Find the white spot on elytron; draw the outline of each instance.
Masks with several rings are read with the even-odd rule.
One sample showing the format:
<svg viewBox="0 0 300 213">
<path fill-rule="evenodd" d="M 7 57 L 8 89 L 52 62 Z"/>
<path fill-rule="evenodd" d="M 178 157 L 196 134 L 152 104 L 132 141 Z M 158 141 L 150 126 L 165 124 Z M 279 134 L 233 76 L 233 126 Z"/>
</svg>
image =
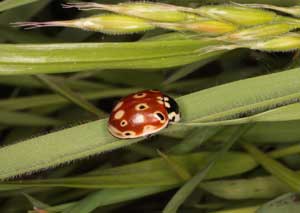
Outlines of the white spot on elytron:
<svg viewBox="0 0 300 213">
<path fill-rule="evenodd" d="M 127 125 L 129 123 L 125 120 L 123 120 L 120 122 L 120 126 L 123 127 Z"/>
<path fill-rule="evenodd" d="M 179 122 L 180 120 L 180 114 L 179 114 L 175 112 L 172 112 L 168 114 L 168 117 L 171 122 Z"/>
<path fill-rule="evenodd" d="M 143 134 L 147 134 L 151 133 L 157 129 L 155 126 L 151 125 L 145 125 L 143 129 Z"/>
<path fill-rule="evenodd" d="M 142 98 L 146 96 L 146 93 L 138 93 L 134 95 L 133 98 Z"/>
<path fill-rule="evenodd" d="M 137 134 L 133 131 L 125 131 L 121 134 L 125 137 L 131 137 L 136 135 Z"/>
<path fill-rule="evenodd" d="M 165 102 L 165 107 L 167 108 L 171 108 L 170 104 L 167 102 Z"/>
<path fill-rule="evenodd" d="M 163 100 L 163 97 L 159 96 L 157 96 L 158 101 L 159 100 Z"/>
<path fill-rule="evenodd" d="M 161 100 L 157 100 L 158 103 L 162 105 L 165 103 Z"/>
<path fill-rule="evenodd" d="M 118 102 L 116 106 L 114 107 L 113 111 L 115 111 L 119 109 L 123 104 L 123 101 L 119 101 L 121 102 Z"/>
<path fill-rule="evenodd" d="M 120 110 L 116 112 L 114 116 L 115 119 L 120 119 L 124 116 L 125 112 L 124 110 Z"/>
<path fill-rule="evenodd" d="M 138 124 L 144 123 L 145 119 L 143 115 L 141 114 L 136 114 L 133 119 L 133 121 L 132 119 L 133 123 Z"/>
<path fill-rule="evenodd" d="M 145 103 L 141 103 L 137 105 L 136 104 L 135 109 L 136 111 L 140 111 L 148 109 L 150 107 Z"/>
</svg>

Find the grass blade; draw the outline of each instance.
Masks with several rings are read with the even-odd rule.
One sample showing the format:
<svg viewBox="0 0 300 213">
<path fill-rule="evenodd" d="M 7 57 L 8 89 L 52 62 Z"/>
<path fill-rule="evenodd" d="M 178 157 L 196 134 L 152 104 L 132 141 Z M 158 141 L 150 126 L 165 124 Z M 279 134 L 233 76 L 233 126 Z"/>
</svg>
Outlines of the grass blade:
<svg viewBox="0 0 300 213">
<path fill-rule="evenodd" d="M 40 95 L 27 97 L 9 98 L 11 99 L 0 100 L 0 108 L 3 108 L 7 110 L 18 110 L 29 109 L 46 106 L 53 105 L 63 105 L 70 104 L 70 102 L 64 98 L 58 95 L 48 94 L 50 95 Z M 102 98 L 115 97 L 124 96 L 137 91 L 140 89 L 136 88 L 124 88 L 122 89 L 110 89 L 93 92 L 83 92 L 82 91 L 81 96 L 89 100 L 94 100 Z"/>
<path fill-rule="evenodd" d="M 93 211 L 94 209 L 99 207 L 122 202 L 131 200 L 158 193 L 159 192 L 168 190 L 171 187 L 146 187 L 148 188 L 144 188 L 120 189 L 107 189 L 96 192 L 91 194 L 79 202 L 62 212 L 65 213 L 84 213 Z"/>
<path fill-rule="evenodd" d="M 40 1 L 38 0 L 21 0 L 17 1 L 13 0 L 5 0 L 1 2 L 0 3 L 0 12 L 10 9 L 20 6 L 31 3 L 36 1 Z"/>
<path fill-rule="evenodd" d="M 224 119 L 226 120 L 216 121 L 207 122 L 187 123 L 180 123 L 175 125 L 180 125 L 198 127 L 216 126 L 235 125 L 248 123 L 267 122 L 278 122 L 287 121 L 300 120 L 300 107 L 299 103 L 293 103 L 286 106 L 279 107 L 275 109 L 268 110 L 268 111 L 256 114 L 255 115 L 242 118 L 232 119 L 227 120 L 227 118 Z"/>
<path fill-rule="evenodd" d="M 300 194 L 298 193 L 289 193 L 284 195 L 283 195 L 261 206 L 256 212 L 259 213 L 280 213 L 284 212 L 293 213 L 298 213 L 300 210 L 300 204 L 298 201 L 300 198 Z"/>
<path fill-rule="evenodd" d="M 43 84 L 33 76 L 27 75 L 23 75 L 25 76 L 19 75 L 21 76 L 2 76 L 0 79 L 0 84 L 4 85 L 21 87 L 30 88 L 48 88 L 47 86 Z M 55 81 L 64 81 L 65 85 L 75 90 L 97 90 L 110 88 L 109 85 L 103 84 L 99 82 L 95 83 L 88 81 L 85 80 L 71 79 L 55 76 L 48 76 L 48 78 L 50 78 Z"/>
<path fill-rule="evenodd" d="M 254 206 L 252 207 L 245 207 L 233 209 L 224 210 L 212 212 L 209 213 L 256 213 L 256 212 L 259 207 L 260 206 Z"/>
<path fill-rule="evenodd" d="M 0 44 L 0 75 L 30 74 L 55 73 L 92 70 L 95 69 L 105 69 L 130 68 L 135 69 L 142 68 L 149 69 L 174 67 L 194 62 L 200 60 L 204 60 L 226 51 L 219 51 L 212 53 L 200 53 L 198 50 L 203 47 L 216 43 L 216 42 L 198 39 L 190 40 L 138 42 L 128 43 L 124 42 L 120 43 L 82 43 L 62 44 L 20 45 Z"/>
<path fill-rule="evenodd" d="M 200 128 L 202 127 L 196 127 L 196 128 L 192 130 L 190 134 L 180 143 L 170 149 L 170 153 L 178 154 L 181 153 L 187 153 L 200 146 L 204 143 L 210 138 L 217 134 L 222 128 L 220 127 L 206 127 Z"/>
<path fill-rule="evenodd" d="M 104 117 L 105 113 L 86 100 L 81 96 L 80 95 L 75 93 L 61 82 L 56 81 L 50 78 L 49 79 L 47 75 L 37 75 L 36 77 L 48 86 L 55 92 L 56 92 L 64 97 L 68 100 L 77 105 L 83 109 L 99 117 L 99 118 Z"/>
<path fill-rule="evenodd" d="M 162 212 L 166 213 L 170 213 L 177 212 L 178 209 L 186 199 L 200 183 L 205 177 L 207 174 L 220 158 L 224 157 L 223 156 L 244 133 L 249 130 L 247 129 L 251 126 L 247 125 L 246 126 L 242 126 L 236 129 L 236 130 L 232 136 L 232 137 L 228 138 L 228 141 L 226 141 L 223 148 L 218 152 L 213 155 L 210 160 L 206 167 L 201 171 L 199 172 L 182 186 L 176 193 L 168 203 Z"/>
<path fill-rule="evenodd" d="M 155 158 L 153 159 L 111 168 L 87 174 L 85 176 L 45 179 L 17 181 L 7 181 L 0 184 L 0 190 L 12 190 L 33 187 L 43 188 L 56 187 L 87 188 L 93 189 L 106 188 L 137 188 L 155 186 L 170 186 L 175 187 L 183 183 L 183 180 L 179 177 L 165 160 L 161 158 Z M 205 179 L 209 179 L 225 177 L 243 173 L 252 169 L 258 165 L 248 154 L 233 152 L 228 152 L 223 156 L 222 161 L 218 161 L 205 178 Z M 168 156 L 171 160 L 176 161 L 178 165 L 189 173 L 193 174 L 202 169 L 207 165 L 207 160 L 215 153 L 209 152 L 201 152 L 197 153 L 178 156 Z"/>
<path fill-rule="evenodd" d="M 286 183 L 291 189 L 295 191 L 299 191 L 300 189 L 300 180 L 299 176 L 295 172 L 284 166 L 275 160 L 274 160 L 259 150 L 253 145 L 248 143 L 242 143 L 243 148 L 245 148 L 264 168 L 284 183 Z"/>
<path fill-rule="evenodd" d="M 0 110 L 0 124 L 2 124 L 12 126 L 49 126 L 58 125 L 62 124 L 62 122 L 52 118 L 50 118 L 43 116 L 25 112 L 15 112 Z"/>
<path fill-rule="evenodd" d="M 284 104 L 293 103 L 300 99 L 300 74 L 299 69 L 296 69 L 264 76 L 257 77 L 231 83 L 189 94 L 176 99 L 180 107 L 184 122 L 197 122 L 218 120 L 226 118 L 229 119 L 235 118 L 241 114 L 244 115 L 248 113 L 259 113 Z M 27 173 L 44 168 L 49 168 L 67 162 L 129 145 L 137 142 L 139 140 L 119 140 L 113 137 L 107 132 L 106 125 L 107 120 L 104 119 L 99 121 L 89 123 L 32 139 L 10 146 L 0 149 L 0 178 L 6 178 L 20 174 Z M 164 132 L 173 133 L 183 131 L 182 127 L 173 125 Z M 56 150 L 58 143 L 63 149 Z M 14 156 L 14 160 L 10 160 L 10 156 Z"/>
</svg>

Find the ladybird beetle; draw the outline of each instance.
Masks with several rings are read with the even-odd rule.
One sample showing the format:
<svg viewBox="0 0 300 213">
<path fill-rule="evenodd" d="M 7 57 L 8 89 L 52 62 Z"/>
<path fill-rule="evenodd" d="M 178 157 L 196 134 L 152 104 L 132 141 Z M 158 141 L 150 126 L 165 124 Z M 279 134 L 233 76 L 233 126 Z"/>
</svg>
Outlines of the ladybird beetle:
<svg viewBox="0 0 300 213">
<path fill-rule="evenodd" d="M 180 115 L 178 106 L 174 99 L 168 96 L 157 90 L 144 90 L 127 96 L 121 99 L 114 107 L 110 116 L 108 124 L 108 129 L 111 134 L 116 137 L 122 139 L 136 138 L 144 136 L 148 136 L 161 130 L 162 129 L 167 127 L 169 123 L 174 122 L 178 122 L 180 119 Z"/>
</svg>

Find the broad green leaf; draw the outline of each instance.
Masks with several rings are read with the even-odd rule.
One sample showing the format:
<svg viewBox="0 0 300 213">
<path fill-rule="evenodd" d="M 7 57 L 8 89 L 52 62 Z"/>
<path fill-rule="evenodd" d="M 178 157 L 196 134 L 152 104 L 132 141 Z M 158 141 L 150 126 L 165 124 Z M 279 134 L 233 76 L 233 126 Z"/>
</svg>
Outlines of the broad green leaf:
<svg viewBox="0 0 300 213">
<path fill-rule="evenodd" d="M 212 41 L 196 39 L 188 40 L 158 41 L 122 43 L 86 43 L 52 44 L 42 44 L 38 45 L 32 44 L 21 45 L 3 44 L 0 45 L 0 75 L 27 74 L 52 73 L 64 72 L 81 71 L 96 69 L 114 69 L 118 68 L 131 69 L 146 68 L 144 69 L 164 68 L 178 66 L 209 58 L 224 51 L 219 51 L 208 53 L 202 53 L 199 49 L 218 42 Z"/>
<path fill-rule="evenodd" d="M 299 203 L 300 198 L 300 194 L 298 193 L 290 193 L 283 195 L 265 204 L 259 208 L 256 212 L 257 213 L 281 213 L 285 212 L 292 213 L 298 213 L 300 210 L 300 201 Z"/>
<path fill-rule="evenodd" d="M 287 71 L 248 79 L 219 86 L 193 93 L 176 99 L 179 104 L 184 122 L 207 122 L 216 120 L 233 119 L 240 115 L 255 114 L 272 109 L 277 106 L 290 103 L 294 103 L 300 98 L 300 74 L 299 69 L 295 69 Z M 126 146 L 137 142 L 139 140 L 119 140 L 111 136 L 106 129 L 106 125 L 107 120 L 103 120 L 92 122 L 39 137 L 35 138 L 10 146 L 0 149 L 0 177 L 5 178 L 19 174 L 55 166 L 60 164 L 103 152 Z M 164 132 L 174 133 L 183 130 L 182 125 L 173 125 Z M 10 160 L 10 156 L 14 156 L 14 160 Z M 58 143 L 61 149 L 56 148 Z"/>
</svg>

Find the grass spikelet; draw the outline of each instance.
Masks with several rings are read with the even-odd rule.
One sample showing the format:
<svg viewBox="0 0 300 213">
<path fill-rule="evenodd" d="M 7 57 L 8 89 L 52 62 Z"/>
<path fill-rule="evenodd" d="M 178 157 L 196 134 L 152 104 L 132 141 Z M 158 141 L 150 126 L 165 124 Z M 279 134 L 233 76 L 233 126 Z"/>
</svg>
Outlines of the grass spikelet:
<svg viewBox="0 0 300 213">
<path fill-rule="evenodd" d="M 164 22 L 179 22 L 196 20 L 201 17 L 191 13 L 187 13 L 179 10 L 179 8 L 166 4 L 146 2 L 136 2 L 122 3 L 113 5 L 109 4 L 105 4 L 80 2 L 78 3 L 70 3 L 62 5 L 65 8 L 76 8 L 80 10 L 94 10 L 96 9 L 101 10 L 105 10 L 113 12 L 120 14 L 138 17 L 143 18 L 148 20 Z"/>
<path fill-rule="evenodd" d="M 101 32 L 114 35 L 117 34 L 126 34 L 142 32 L 144 31 L 153 29 L 155 27 L 151 23 L 139 18 L 121 15 L 111 14 L 105 14 L 101 15 L 97 15 L 79 19 L 65 21 L 35 22 L 18 22 L 11 24 L 17 27 L 23 27 L 26 29 L 33 29 L 43 27 L 67 27 L 78 28 L 84 30 L 90 31 Z"/>
<path fill-rule="evenodd" d="M 203 6 L 196 9 L 189 11 L 193 11 L 198 14 L 205 17 L 209 17 L 213 19 L 223 21 L 227 21 L 238 25 L 245 26 L 250 26 L 267 23 L 275 20 L 277 17 L 276 13 L 259 9 L 247 8 L 238 6 L 230 5 L 215 5 L 210 6 Z"/>
</svg>

